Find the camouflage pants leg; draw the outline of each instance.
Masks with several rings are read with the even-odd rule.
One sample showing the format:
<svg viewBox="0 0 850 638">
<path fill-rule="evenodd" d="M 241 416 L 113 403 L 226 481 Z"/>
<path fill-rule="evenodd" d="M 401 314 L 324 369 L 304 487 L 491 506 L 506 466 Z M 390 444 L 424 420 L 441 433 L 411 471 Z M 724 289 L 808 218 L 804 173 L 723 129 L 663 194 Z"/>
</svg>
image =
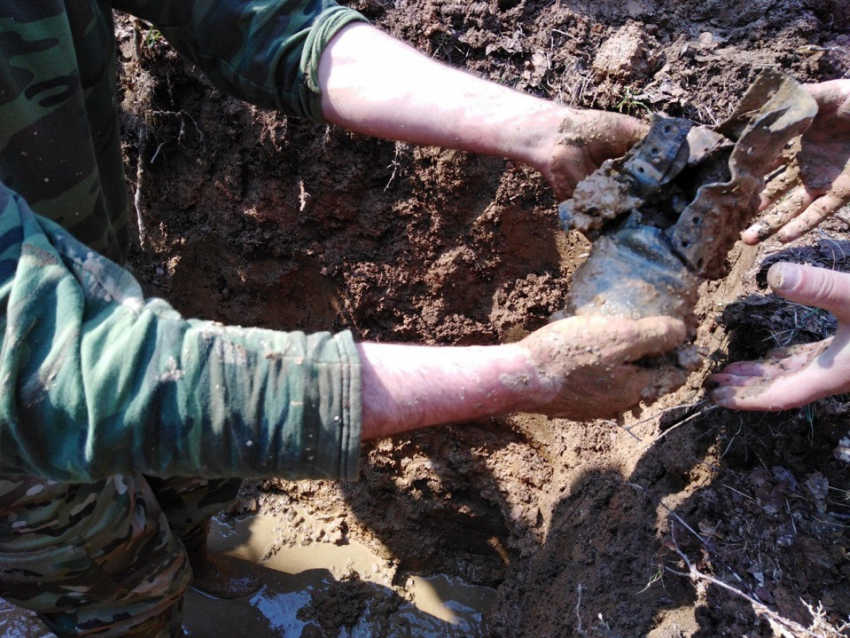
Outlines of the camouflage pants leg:
<svg viewBox="0 0 850 638">
<path fill-rule="evenodd" d="M 242 479 L 213 479 L 177 477 L 166 479 L 146 477 L 153 490 L 174 534 L 180 539 L 184 538 L 204 523 L 231 504 L 234 500 L 242 483 Z"/>
<path fill-rule="evenodd" d="M 80 636 L 156 638 L 182 635 L 182 598 L 191 581 L 191 571 L 185 550 L 169 524 L 173 516 L 180 529 L 188 529 L 227 504 L 219 498 L 235 495 L 239 481 L 201 483 L 185 479 L 157 484 L 172 515 L 167 516 L 147 478 L 137 475 L 117 476 L 91 485 L 65 484 L 23 477 L 0 476 L 0 596 L 19 606 L 36 611 L 57 636 Z"/>
</svg>

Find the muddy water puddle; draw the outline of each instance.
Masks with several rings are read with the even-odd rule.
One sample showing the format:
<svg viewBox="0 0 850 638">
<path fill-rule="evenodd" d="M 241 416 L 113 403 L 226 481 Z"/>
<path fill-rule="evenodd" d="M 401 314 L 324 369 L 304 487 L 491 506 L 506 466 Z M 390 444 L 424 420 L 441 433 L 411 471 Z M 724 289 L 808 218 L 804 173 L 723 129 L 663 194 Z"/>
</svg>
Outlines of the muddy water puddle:
<svg viewBox="0 0 850 638">
<path fill-rule="evenodd" d="M 490 635 L 482 617 L 493 605 L 495 591 L 487 587 L 472 586 L 447 576 L 425 577 L 409 575 L 395 578 L 402 586 L 393 587 L 391 573 L 382 559 L 364 546 L 356 543 L 341 545 L 320 542 L 290 546 L 281 543 L 282 529 L 289 524 L 271 516 L 258 516 L 227 521 L 213 521 L 213 548 L 259 563 L 264 581 L 262 589 L 250 599 L 238 601 L 215 600 L 192 591 L 187 598 L 186 631 L 191 638 L 240 635 L 259 638 L 278 637 L 325 636 L 329 625 L 342 624 L 335 636 L 342 638 L 391 638 L 484 637 Z M 316 631 L 323 625 L 325 632 Z"/>
<path fill-rule="evenodd" d="M 211 547 L 249 560 L 259 565 L 264 585 L 253 597 L 242 600 L 217 600 L 190 590 L 186 600 L 185 635 L 192 638 L 216 638 L 234 636 L 303 638 L 330 635 L 340 638 L 428 638 L 447 637 L 482 638 L 490 634 L 482 617 L 492 606 L 496 593 L 490 588 L 467 585 L 458 579 L 449 577 L 396 576 L 401 585 L 394 588 L 385 562 L 365 546 L 354 543 L 343 545 L 316 542 L 305 545 L 286 546 L 280 542 L 283 528 L 287 523 L 271 516 L 256 516 L 238 519 L 214 520 L 211 535 Z M 0 599 L 0 635 L 4 638 L 48 638 L 53 636 L 35 616 Z"/>
</svg>

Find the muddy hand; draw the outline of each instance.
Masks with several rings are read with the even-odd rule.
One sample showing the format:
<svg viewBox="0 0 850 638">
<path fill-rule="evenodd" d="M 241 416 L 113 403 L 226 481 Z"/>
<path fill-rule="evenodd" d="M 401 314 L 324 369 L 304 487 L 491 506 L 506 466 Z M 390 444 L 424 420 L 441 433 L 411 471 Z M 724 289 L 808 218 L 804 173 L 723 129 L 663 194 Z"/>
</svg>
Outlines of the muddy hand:
<svg viewBox="0 0 850 638">
<path fill-rule="evenodd" d="M 632 408 L 645 398 L 656 398 L 656 372 L 634 364 L 638 359 L 663 353 L 683 343 L 685 336 L 685 327 L 681 321 L 665 317 L 655 317 L 638 320 L 597 316 L 581 316 L 557 321 L 536 331 L 519 343 L 528 350 L 530 363 L 537 372 L 541 388 L 541 399 L 532 410 L 539 413 L 576 420 L 611 417 Z"/>
<path fill-rule="evenodd" d="M 631 117 L 602 111 L 570 109 L 567 117 L 561 122 L 549 163 L 541 171 L 553 190 L 556 198 L 563 200 L 571 196 L 577 184 L 597 169 L 605 160 L 622 156 L 647 133 L 648 126 Z"/>
<path fill-rule="evenodd" d="M 815 343 L 770 350 L 764 360 L 729 364 L 722 372 L 709 377 L 708 384 L 716 386 L 710 393 L 711 400 L 721 406 L 734 409 L 776 411 L 802 406 L 815 400 L 850 390 L 850 275 L 819 268 L 783 263 L 772 265 L 767 280 L 774 292 L 791 301 L 819 307 L 834 314 L 838 320 L 838 329 L 834 337 Z"/>
<path fill-rule="evenodd" d="M 761 220 L 742 233 L 744 243 L 754 245 L 777 232 L 780 240 L 784 242 L 792 241 L 817 225 L 850 201 L 850 80 L 835 80 L 805 87 L 818 103 L 818 115 L 795 148 L 786 168 L 768 184 L 762 196 L 761 210 L 773 207 Z"/>
</svg>

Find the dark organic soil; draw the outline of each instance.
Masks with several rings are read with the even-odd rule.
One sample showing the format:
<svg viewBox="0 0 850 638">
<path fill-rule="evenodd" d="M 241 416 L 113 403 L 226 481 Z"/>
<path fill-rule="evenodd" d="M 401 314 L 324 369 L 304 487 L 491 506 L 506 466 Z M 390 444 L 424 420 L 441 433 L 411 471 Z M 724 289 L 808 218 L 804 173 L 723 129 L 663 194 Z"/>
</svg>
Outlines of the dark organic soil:
<svg viewBox="0 0 850 638">
<path fill-rule="evenodd" d="M 268 482 L 247 486 L 245 504 L 257 489 L 324 516 L 337 541 L 346 536 L 365 542 L 393 560 L 399 570 L 449 573 L 499 588 L 490 622 L 497 636 L 771 636 L 774 631 L 749 603 L 715 585 L 695 585 L 672 572 L 686 569 L 678 549 L 703 573 L 721 579 L 790 620 L 811 623 L 805 604 L 821 605 L 833 623 L 850 615 L 850 468 L 833 457 L 832 450 L 850 426 L 850 405 L 842 396 L 780 414 L 741 414 L 712 408 L 701 399 L 704 375 L 724 361 L 757 356 L 773 345 L 822 339 L 832 327 L 828 316 L 780 301 L 764 292 L 764 258 L 778 259 L 777 245 L 734 252 L 732 275 L 701 290 L 698 342 L 708 359 L 680 392 L 618 423 L 580 424 L 525 416 L 432 429 L 365 448 L 361 481 L 350 484 Z M 484 344 L 518 340 L 562 306 L 571 274 L 589 247 L 584 238 L 559 231 L 554 199 L 539 174 L 509 161 L 381 141 L 255 109 L 220 94 L 143 25 L 137 50 L 131 21 L 121 22 L 123 125 L 128 172 L 138 203 L 139 231 L 132 253 L 132 266 L 154 294 L 166 297 L 187 315 L 288 330 L 351 330 L 360 339 L 436 344 Z M 617 110 L 644 118 L 656 110 L 714 125 L 730 112 L 760 69 L 775 66 L 806 82 L 850 75 L 850 4 L 845 0 L 709 0 L 494 0 L 483 2 L 360 0 L 352 3 L 378 25 L 437 59 L 515 88 L 575 106 Z M 780 256 L 850 270 L 847 224 L 839 217 Z M 352 600 L 363 602 L 360 589 L 349 588 Z"/>
</svg>

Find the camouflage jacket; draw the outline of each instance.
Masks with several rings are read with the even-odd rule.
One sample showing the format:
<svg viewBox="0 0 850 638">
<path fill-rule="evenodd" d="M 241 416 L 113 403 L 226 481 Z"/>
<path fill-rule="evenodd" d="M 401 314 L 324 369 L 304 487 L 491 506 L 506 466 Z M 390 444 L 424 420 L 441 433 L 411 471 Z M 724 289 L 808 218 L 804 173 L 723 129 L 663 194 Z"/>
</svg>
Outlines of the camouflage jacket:
<svg viewBox="0 0 850 638">
<path fill-rule="evenodd" d="M 328 0 L 40 0 L 36 2 L 0 0 L 0 299 L 3 334 L 0 355 L 0 473 L 33 475 L 60 481 L 90 481 L 117 473 L 137 471 L 156 475 L 330 477 L 356 476 L 360 426 L 359 363 L 350 333 L 311 335 L 223 327 L 212 322 L 186 321 L 162 300 L 145 300 L 130 274 L 99 254 L 121 263 L 127 252 L 128 205 L 119 140 L 112 6 L 150 21 L 221 90 L 267 107 L 321 121 L 317 69 L 320 52 L 338 29 L 361 16 Z"/>
</svg>

